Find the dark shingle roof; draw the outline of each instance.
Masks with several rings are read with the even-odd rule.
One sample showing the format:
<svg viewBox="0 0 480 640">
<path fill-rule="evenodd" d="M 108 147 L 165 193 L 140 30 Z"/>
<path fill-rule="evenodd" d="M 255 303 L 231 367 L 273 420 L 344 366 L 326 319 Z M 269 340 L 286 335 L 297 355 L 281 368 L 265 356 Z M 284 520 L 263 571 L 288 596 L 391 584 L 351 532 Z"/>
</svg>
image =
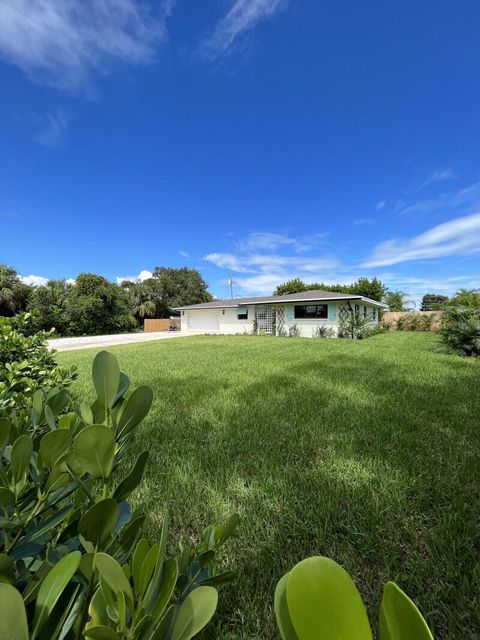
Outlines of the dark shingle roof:
<svg viewBox="0 0 480 640">
<path fill-rule="evenodd" d="M 356 300 L 360 299 L 374 304 L 379 306 L 386 307 L 384 304 L 359 295 L 346 294 L 320 290 L 309 290 L 302 292 L 277 296 L 256 297 L 215 300 L 210 302 L 186 306 L 178 307 L 177 310 L 206 309 L 222 308 L 244 306 L 254 304 L 276 303 L 300 301 L 314 301 L 344 299 Z"/>
</svg>

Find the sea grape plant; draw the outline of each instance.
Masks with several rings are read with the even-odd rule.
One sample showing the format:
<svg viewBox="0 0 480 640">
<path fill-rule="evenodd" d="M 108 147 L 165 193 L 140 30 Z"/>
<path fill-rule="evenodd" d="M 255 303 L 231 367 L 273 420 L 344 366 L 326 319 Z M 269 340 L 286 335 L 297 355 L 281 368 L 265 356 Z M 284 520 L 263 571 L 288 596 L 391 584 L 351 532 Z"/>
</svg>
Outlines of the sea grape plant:
<svg viewBox="0 0 480 640">
<path fill-rule="evenodd" d="M 130 381 L 112 354 L 102 351 L 95 357 L 91 371 L 97 399 L 91 404 L 75 405 L 63 389 L 37 390 L 33 396 L 28 420 L 17 421 L 4 417 L 0 419 L 0 637 L 15 640 L 65 640 L 87 638 L 106 640 L 189 640 L 208 623 L 217 608 L 217 592 L 214 586 L 232 578 L 231 572 L 213 575 L 216 553 L 234 531 L 239 517 L 234 516 L 225 524 L 208 527 L 198 543 L 182 549 L 178 558 L 167 556 L 168 529 L 166 516 L 159 541 L 152 544 L 144 534 L 147 518 L 141 510 L 132 510 L 127 500 L 143 479 L 149 452 L 141 452 L 128 473 L 123 470 L 136 430 L 149 411 L 152 403 L 152 390 L 142 385 L 129 394 Z"/>
<path fill-rule="evenodd" d="M 305 559 L 299 563 L 279 581 L 275 593 L 274 607 L 280 634 L 283 640 L 374 640 L 365 607 L 361 597 L 353 581 L 347 572 L 332 559 L 318 556 Z M 433 636 L 420 612 L 410 598 L 393 582 L 388 582 L 385 586 L 380 609 L 379 630 L 379 640 L 433 640 Z"/>
</svg>

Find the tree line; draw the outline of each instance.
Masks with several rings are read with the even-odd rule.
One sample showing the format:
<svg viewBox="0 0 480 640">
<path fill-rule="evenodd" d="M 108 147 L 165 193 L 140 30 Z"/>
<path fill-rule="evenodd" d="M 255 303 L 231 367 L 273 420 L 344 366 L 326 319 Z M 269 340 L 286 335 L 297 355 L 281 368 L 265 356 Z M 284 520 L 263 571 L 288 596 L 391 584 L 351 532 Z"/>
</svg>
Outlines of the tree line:
<svg viewBox="0 0 480 640">
<path fill-rule="evenodd" d="M 395 290 L 389 290 L 387 286 L 375 277 L 371 280 L 366 277 L 362 277 L 350 284 L 306 283 L 296 277 L 278 286 L 273 294 L 278 296 L 312 290 L 324 290 L 333 292 L 363 296 L 379 302 L 383 302 L 389 307 L 390 311 L 415 311 L 415 306 L 407 292 Z M 454 306 L 462 306 L 475 309 L 480 309 L 480 291 L 476 290 L 461 289 L 451 298 L 444 295 L 433 293 L 426 293 L 422 298 L 419 311 L 433 311 Z"/>
<path fill-rule="evenodd" d="M 173 314 L 174 307 L 211 301 L 213 297 L 208 291 L 207 284 L 197 270 L 185 267 L 181 268 L 156 267 L 151 278 L 143 281 L 126 281 L 116 284 L 99 275 L 91 273 L 80 273 L 72 284 L 64 280 L 52 280 L 43 286 L 32 286 L 23 282 L 14 268 L 0 264 L 0 316 L 12 316 L 25 311 L 32 313 L 32 326 L 35 331 L 55 329 L 59 335 L 98 335 L 133 331 L 142 325 L 144 318 L 165 318 Z"/>
</svg>

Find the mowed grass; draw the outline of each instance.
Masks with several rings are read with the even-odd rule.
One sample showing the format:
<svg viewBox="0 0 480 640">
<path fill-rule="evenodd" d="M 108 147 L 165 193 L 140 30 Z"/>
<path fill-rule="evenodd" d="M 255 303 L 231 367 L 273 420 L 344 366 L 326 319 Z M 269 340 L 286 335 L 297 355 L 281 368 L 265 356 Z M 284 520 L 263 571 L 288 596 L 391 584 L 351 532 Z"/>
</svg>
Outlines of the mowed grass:
<svg viewBox="0 0 480 640">
<path fill-rule="evenodd" d="M 148 474 L 136 498 L 145 504 L 156 534 L 167 509 L 170 515 L 173 537 L 186 541 L 209 523 L 220 521 L 236 510 L 242 515 L 239 532 L 225 550 L 225 564 L 239 572 L 235 583 L 221 589 L 219 612 L 204 638 L 278 638 L 272 606 L 275 584 L 285 572 L 304 557 L 320 553 L 334 558 L 349 571 L 361 591 L 375 625 L 384 582 L 392 578 L 417 602 L 438 639 L 466 640 L 480 637 L 480 481 L 480 362 L 436 352 L 439 342 L 436 335 L 404 332 L 377 336 L 364 341 L 318 340 L 247 337 L 197 337 L 112 348 L 134 385 L 149 384 L 154 390 L 155 402 L 139 433 L 135 453 L 147 448 L 152 453 Z M 73 390 L 78 397 L 91 399 L 90 369 L 95 350 L 58 354 L 59 362 L 78 365 L 81 374 Z"/>
</svg>

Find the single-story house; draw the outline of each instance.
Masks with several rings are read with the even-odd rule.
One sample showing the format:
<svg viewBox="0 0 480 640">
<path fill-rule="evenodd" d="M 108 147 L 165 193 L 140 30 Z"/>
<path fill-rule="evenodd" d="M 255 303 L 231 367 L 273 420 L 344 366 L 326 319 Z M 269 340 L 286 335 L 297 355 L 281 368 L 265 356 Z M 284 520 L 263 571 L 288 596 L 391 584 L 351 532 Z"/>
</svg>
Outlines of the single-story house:
<svg viewBox="0 0 480 640">
<path fill-rule="evenodd" d="M 350 313 L 358 312 L 367 320 L 367 326 L 372 327 L 377 325 L 379 320 L 379 311 L 389 309 L 386 305 L 363 296 L 346 294 L 317 290 L 312 290 L 286 295 L 223 300 L 215 300 L 211 302 L 180 307 L 176 308 L 181 314 L 181 330 L 186 333 L 219 334 L 260 333 L 282 335 L 288 334 L 295 324 L 299 336 L 312 338 L 319 326 L 330 327 L 336 336 L 341 321 L 347 318 Z"/>
</svg>

